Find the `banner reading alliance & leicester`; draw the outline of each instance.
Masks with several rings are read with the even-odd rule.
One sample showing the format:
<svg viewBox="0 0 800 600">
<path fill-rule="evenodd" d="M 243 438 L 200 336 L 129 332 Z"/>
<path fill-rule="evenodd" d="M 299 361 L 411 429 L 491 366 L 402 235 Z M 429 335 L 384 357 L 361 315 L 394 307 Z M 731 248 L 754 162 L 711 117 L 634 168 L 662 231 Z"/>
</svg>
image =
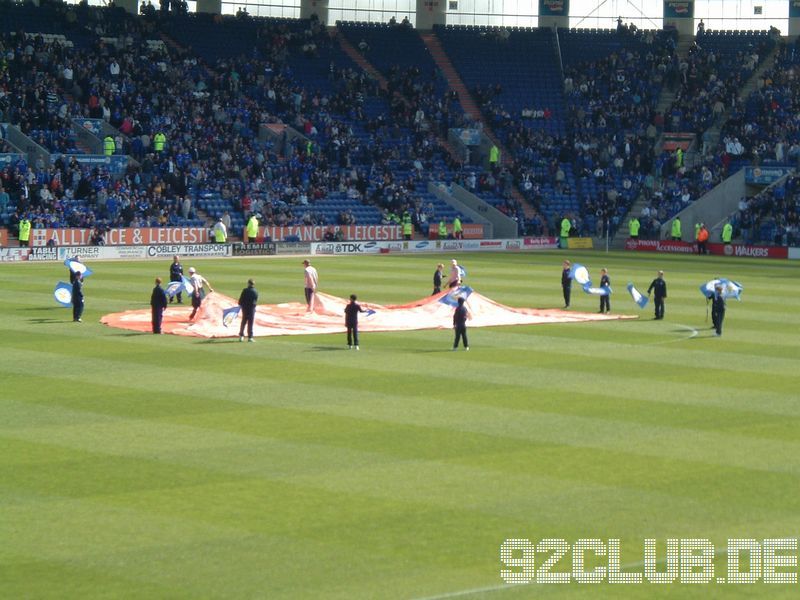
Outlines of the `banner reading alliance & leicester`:
<svg viewBox="0 0 800 600">
<path fill-rule="evenodd" d="M 325 233 L 329 231 L 333 233 L 341 232 L 345 241 L 384 241 L 402 239 L 402 227 L 395 225 L 354 225 L 338 226 L 265 226 L 259 227 L 258 241 L 264 240 L 267 236 L 273 242 L 285 241 L 290 237 L 292 241 L 311 242 L 323 241 Z"/>
<path fill-rule="evenodd" d="M 105 245 L 109 246 L 126 245 L 196 244 L 210 243 L 209 229 L 202 227 L 178 227 L 176 228 L 112 228 L 104 234 Z M 53 239 L 56 246 L 87 246 L 91 244 L 93 230 L 86 228 L 60 228 L 56 229 L 32 229 L 31 246 L 45 246 L 49 240 Z"/>
</svg>

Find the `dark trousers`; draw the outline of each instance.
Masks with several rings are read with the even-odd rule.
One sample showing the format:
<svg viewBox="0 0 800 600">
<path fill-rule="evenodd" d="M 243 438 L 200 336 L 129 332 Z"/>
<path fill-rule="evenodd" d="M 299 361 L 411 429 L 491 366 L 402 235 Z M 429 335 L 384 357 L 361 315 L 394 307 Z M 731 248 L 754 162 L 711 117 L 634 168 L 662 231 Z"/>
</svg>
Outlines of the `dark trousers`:
<svg viewBox="0 0 800 600">
<path fill-rule="evenodd" d="M 193 319 L 201 305 L 202 301 L 202 295 L 194 293 L 192 295 L 192 302 L 193 310 L 190 316 L 190 319 Z"/>
<path fill-rule="evenodd" d="M 241 322 L 239 334 L 241 338 L 244 334 L 246 327 L 247 329 L 248 338 L 253 339 L 253 333 L 255 310 L 253 309 L 241 309 Z"/>
<path fill-rule="evenodd" d="M 163 310 L 160 308 L 151 308 L 151 313 L 152 331 L 154 334 L 161 333 L 161 329 L 163 316 Z"/>
<path fill-rule="evenodd" d="M 664 315 L 664 299 L 659 297 L 654 297 L 655 319 L 662 319 Z"/>
<path fill-rule="evenodd" d="M 606 295 L 604 296 L 600 296 L 600 312 L 610 312 L 610 296 Z"/>
<path fill-rule="evenodd" d="M 441 287 L 439 286 L 434 286 L 432 294 L 433 295 L 439 294 L 441 291 Z"/>
<path fill-rule="evenodd" d="M 467 329 L 465 325 L 460 326 L 455 326 L 455 339 L 453 347 L 457 348 L 461 339 L 463 339 L 463 344 L 465 348 L 469 346 L 467 335 Z"/>
<path fill-rule="evenodd" d="M 702 242 L 698 242 L 698 254 L 708 254 L 707 244 L 708 243 L 704 241 Z"/>
<path fill-rule="evenodd" d="M 82 314 L 84 309 L 84 302 L 83 297 L 79 299 L 73 299 L 73 321 L 77 321 L 82 318 Z"/>
<path fill-rule="evenodd" d="M 718 335 L 721 335 L 725 313 L 724 311 L 717 311 L 712 313 L 712 321 L 714 325 L 715 330 Z"/>
<path fill-rule="evenodd" d="M 354 325 L 347 325 L 347 342 L 348 346 L 359 346 L 358 329 L 358 324 Z"/>
<path fill-rule="evenodd" d="M 571 291 L 571 286 L 564 286 L 562 285 L 564 301 L 566 307 L 569 307 L 570 303 Z"/>
</svg>

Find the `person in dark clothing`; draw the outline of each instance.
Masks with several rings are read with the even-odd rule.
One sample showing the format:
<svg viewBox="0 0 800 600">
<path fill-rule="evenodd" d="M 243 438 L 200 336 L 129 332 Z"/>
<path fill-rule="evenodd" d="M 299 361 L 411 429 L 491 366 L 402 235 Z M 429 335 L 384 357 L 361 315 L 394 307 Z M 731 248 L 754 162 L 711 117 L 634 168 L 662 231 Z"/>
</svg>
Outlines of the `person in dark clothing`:
<svg viewBox="0 0 800 600">
<path fill-rule="evenodd" d="M 72 294 L 73 316 L 73 322 L 82 322 L 82 315 L 84 308 L 83 277 L 81 273 L 76 273 L 75 277 L 72 283 Z"/>
<path fill-rule="evenodd" d="M 649 297 L 654 290 L 654 300 L 655 314 L 654 318 L 657 320 L 663 319 L 664 315 L 664 301 L 667 297 L 667 285 L 663 278 L 664 272 L 659 270 L 657 278 L 652 281 L 647 292 Z"/>
<path fill-rule="evenodd" d="M 438 264 L 433 276 L 433 290 L 432 295 L 440 294 L 441 290 L 444 264 Z"/>
<path fill-rule="evenodd" d="M 255 284 L 254 279 L 248 279 L 247 287 L 242 290 L 238 303 L 241 310 L 241 322 L 239 334 L 239 340 L 241 343 L 244 339 L 245 326 L 247 328 L 248 342 L 253 342 L 253 331 L 256 308 L 258 297 L 258 293 L 254 286 Z"/>
<path fill-rule="evenodd" d="M 357 296 L 354 294 L 350 296 L 350 303 L 346 305 L 344 310 L 345 316 L 345 323 L 347 331 L 347 339 L 348 349 L 352 349 L 359 350 L 358 325 L 358 312 L 366 312 L 357 302 Z"/>
<path fill-rule="evenodd" d="M 183 277 L 183 267 L 181 263 L 178 255 L 173 256 L 173 262 L 170 266 L 170 282 L 182 281 Z M 182 292 L 179 291 L 173 296 L 168 299 L 171 304 L 176 297 L 179 304 L 182 303 Z"/>
<path fill-rule="evenodd" d="M 468 351 L 469 347 L 467 335 L 467 330 L 466 323 L 469 318 L 469 312 L 465 304 L 465 298 L 462 296 L 458 298 L 458 305 L 455 309 L 453 316 L 453 324 L 455 332 L 455 338 L 453 347 L 453 351 L 457 350 L 460 340 L 463 339 L 464 350 Z"/>
<path fill-rule="evenodd" d="M 168 303 L 166 293 L 162 287 L 161 288 L 162 279 L 158 277 L 155 280 L 155 286 L 152 291 L 150 301 L 152 316 L 152 330 L 153 334 L 161 334 L 161 329 L 164 310 L 167 308 Z"/>
<path fill-rule="evenodd" d="M 608 294 L 600 296 L 600 313 L 606 313 L 610 312 L 610 289 Z M 601 269 L 601 273 L 600 288 L 610 288 L 610 280 L 607 269 Z"/>
<path fill-rule="evenodd" d="M 564 308 L 569 308 L 570 304 L 571 290 L 572 279 L 570 274 L 571 268 L 571 264 L 569 260 L 565 260 L 563 264 L 562 276 L 561 277 L 561 282 L 564 300 L 565 303 Z"/>
<path fill-rule="evenodd" d="M 722 286 L 719 285 L 715 287 L 715 293 L 712 299 L 712 321 L 714 325 L 716 336 L 722 336 L 722 328 L 725 315 L 726 305 L 723 295 L 723 291 Z"/>
</svg>

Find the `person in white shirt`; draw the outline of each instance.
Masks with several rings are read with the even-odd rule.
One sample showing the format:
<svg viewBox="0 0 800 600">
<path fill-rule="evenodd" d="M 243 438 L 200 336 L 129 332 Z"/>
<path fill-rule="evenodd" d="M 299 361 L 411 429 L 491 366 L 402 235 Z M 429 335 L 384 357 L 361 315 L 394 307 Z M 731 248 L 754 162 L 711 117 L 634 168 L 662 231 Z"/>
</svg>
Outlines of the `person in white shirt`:
<svg viewBox="0 0 800 600">
<path fill-rule="evenodd" d="M 458 287 L 461 283 L 461 271 L 459 267 L 456 259 L 452 259 L 448 282 L 448 287 L 453 288 Z"/>
<path fill-rule="evenodd" d="M 209 282 L 203 276 L 198 273 L 194 267 L 190 267 L 189 270 L 190 279 L 193 288 L 192 295 L 192 305 L 193 309 L 189 319 L 192 320 L 195 316 L 202 303 L 204 296 L 204 288 L 207 287 L 209 292 L 213 292 L 214 291 Z"/>
<path fill-rule="evenodd" d="M 311 262 L 307 259 L 303 261 L 305 282 L 305 295 L 307 306 L 307 312 L 313 312 L 315 303 L 316 293 L 318 282 L 318 271 L 309 263 Z"/>
</svg>

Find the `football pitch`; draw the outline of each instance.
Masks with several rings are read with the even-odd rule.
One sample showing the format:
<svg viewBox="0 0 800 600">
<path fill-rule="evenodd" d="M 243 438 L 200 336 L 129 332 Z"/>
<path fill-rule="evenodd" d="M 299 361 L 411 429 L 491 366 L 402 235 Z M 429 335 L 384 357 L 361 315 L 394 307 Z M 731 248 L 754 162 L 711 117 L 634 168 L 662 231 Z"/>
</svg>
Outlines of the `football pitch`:
<svg viewBox="0 0 800 600">
<path fill-rule="evenodd" d="M 86 309 L 81 324 L 53 301 L 53 285 L 67 277 L 66 267 L 53 263 L 0 264 L 0 598 L 371 598 L 512 600 L 534 597 L 797 597 L 798 584 L 723 585 L 716 580 L 729 574 L 727 540 L 800 537 L 800 361 L 798 265 L 789 261 L 598 252 L 455 255 L 468 271 L 466 282 L 484 296 L 514 307 L 561 308 L 561 263 L 564 257 L 586 265 L 594 278 L 607 266 L 612 283 L 611 312 L 640 316 L 637 320 L 469 329 L 471 352 L 452 352 L 452 329 L 361 334 L 361 351 L 348 351 L 344 334 L 256 338 L 256 343 L 136 333 L 102 326 L 98 319 L 108 313 L 147 307 L 155 275 L 167 280 L 169 262 L 95 262 L 85 285 Z M 450 255 L 314 258 L 322 291 L 341 297 L 354 293 L 364 302 L 400 304 L 429 295 L 434 267 Z M 657 539 L 657 570 L 668 571 L 667 540 L 691 538 L 713 542 L 713 583 L 665 585 L 583 585 L 574 578 L 577 540 L 600 540 L 586 555 L 586 569 L 608 567 L 612 541 L 619 539 L 621 571 L 644 573 L 644 540 Z M 217 291 L 235 297 L 253 276 L 263 304 L 303 301 L 303 269 L 300 256 L 227 260 L 183 260 L 184 267 L 195 266 Z M 545 563 L 555 550 L 536 552 L 532 578 L 563 572 L 569 585 L 506 585 L 500 571 L 527 572 L 501 562 L 500 549 L 506 539 L 563 539 L 571 548 L 549 570 Z M 719 275 L 743 284 L 742 301 L 729 300 L 722 338 L 714 337 L 700 285 Z M 661 268 L 669 287 L 664 321 L 653 321 L 652 304 L 640 311 L 624 288 L 630 280 L 643 292 Z M 599 299 L 573 286 L 572 311 L 597 312 Z M 796 563 L 776 570 L 798 574 Z"/>
</svg>

